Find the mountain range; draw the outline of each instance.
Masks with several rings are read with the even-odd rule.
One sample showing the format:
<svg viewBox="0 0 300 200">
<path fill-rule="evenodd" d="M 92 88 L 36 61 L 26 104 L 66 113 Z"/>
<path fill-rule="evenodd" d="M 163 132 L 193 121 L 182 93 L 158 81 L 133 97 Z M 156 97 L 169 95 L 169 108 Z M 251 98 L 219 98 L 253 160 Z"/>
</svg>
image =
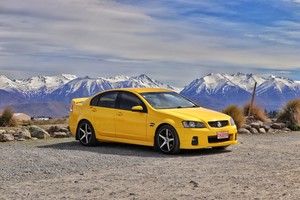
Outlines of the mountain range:
<svg viewBox="0 0 300 200">
<path fill-rule="evenodd" d="M 64 74 L 56 76 L 42 76 L 13 80 L 0 74 L 0 110 L 5 107 L 10 106 L 17 112 L 23 112 L 33 116 L 43 116 L 58 117 L 67 116 L 70 104 L 71 98 L 90 96 L 98 92 L 109 89 L 135 87 L 166 88 L 180 93 L 196 102 L 202 106 L 216 110 L 221 110 L 231 104 L 236 104 L 241 106 L 250 101 L 255 82 L 257 82 L 257 86 L 255 99 L 255 103 L 268 110 L 279 110 L 288 101 L 296 98 L 300 98 L 300 82 L 294 81 L 283 77 L 265 76 L 254 74 L 247 74 L 237 73 L 232 75 L 224 74 L 210 74 L 192 81 L 191 83 L 182 89 L 155 80 L 144 74 L 135 77 L 121 76 L 102 78 L 78 77 L 74 75 Z"/>
</svg>

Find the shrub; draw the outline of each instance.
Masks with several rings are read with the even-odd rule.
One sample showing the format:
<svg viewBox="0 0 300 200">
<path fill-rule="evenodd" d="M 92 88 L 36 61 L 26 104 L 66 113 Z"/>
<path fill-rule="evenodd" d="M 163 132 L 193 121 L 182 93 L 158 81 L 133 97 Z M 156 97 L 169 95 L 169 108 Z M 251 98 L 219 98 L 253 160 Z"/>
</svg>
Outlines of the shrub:
<svg viewBox="0 0 300 200">
<path fill-rule="evenodd" d="M 283 110 L 279 113 L 277 117 L 277 121 L 286 123 L 292 130 L 300 130 L 300 99 L 290 100 L 284 107 Z"/>
<path fill-rule="evenodd" d="M 240 108 L 236 105 L 231 105 L 229 106 L 223 110 L 223 114 L 224 113 L 230 116 L 231 116 L 236 124 L 237 128 L 240 128 L 244 125 L 245 121 L 245 117 L 244 117 L 242 109 Z"/>
<path fill-rule="evenodd" d="M 266 115 L 263 109 L 256 105 L 254 103 L 251 110 L 250 116 L 253 116 L 254 118 L 263 122 L 270 122 L 270 120 Z M 250 107 L 250 103 L 248 103 L 244 105 L 244 115 L 247 116 L 248 116 L 249 111 Z"/>
<path fill-rule="evenodd" d="M 0 126 L 11 127 L 13 127 L 17 125 L 17 123 L 13 116 L 14 115 L 14 111 L 10 108 L 8 107 L 4 109 L 2 115 L 0 117 Z"/>
</svg>

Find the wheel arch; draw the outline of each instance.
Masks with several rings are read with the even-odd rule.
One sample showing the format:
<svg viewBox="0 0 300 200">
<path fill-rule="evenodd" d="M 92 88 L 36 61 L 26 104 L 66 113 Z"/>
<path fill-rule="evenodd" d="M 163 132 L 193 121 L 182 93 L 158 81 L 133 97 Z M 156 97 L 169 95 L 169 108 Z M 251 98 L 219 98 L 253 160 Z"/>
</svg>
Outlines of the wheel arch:
<svg viewBox="0 0 300 200">
<path fill-rule="evenodd" d="M 80 119 L 82 120 L 78 121 L 76 129 L 76 133 L 75 138 L 77 140 L 79 140 L 78 132 L 79 124 L 84 121 L 86 121 L 90 123 L 92 125 L 90 121 L 86 119 Z"/>
</svg>

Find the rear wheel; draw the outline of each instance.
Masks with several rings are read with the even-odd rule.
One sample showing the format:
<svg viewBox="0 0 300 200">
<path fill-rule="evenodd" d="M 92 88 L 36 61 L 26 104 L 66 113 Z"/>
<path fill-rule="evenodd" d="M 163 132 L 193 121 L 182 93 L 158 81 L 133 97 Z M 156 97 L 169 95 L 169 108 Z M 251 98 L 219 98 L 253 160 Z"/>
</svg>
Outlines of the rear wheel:
<svg viewBox="0 0 300 200">
<path fill-rule="evenodd" d="M 155 139 L 156 148 L 160 150 L 162 152 L 166 154 L 175 154 L 179 152 L 180 150 L 180 143 L 178 135 L 176 131 L 172 126 L 168 125 L 165 125 L 158 129 L 158 130 L 156 134 Z"/>
<path fill-rule="evenodd" d="M 93 127 L 90 122 L 86 121 L 83 121 L 79 123 L 77 131 L 78 136 L 79 140 L 80 143 L 85 146 L 94 146 L 97 142 L 95 135 L 95 133 Z"/>
</svg>

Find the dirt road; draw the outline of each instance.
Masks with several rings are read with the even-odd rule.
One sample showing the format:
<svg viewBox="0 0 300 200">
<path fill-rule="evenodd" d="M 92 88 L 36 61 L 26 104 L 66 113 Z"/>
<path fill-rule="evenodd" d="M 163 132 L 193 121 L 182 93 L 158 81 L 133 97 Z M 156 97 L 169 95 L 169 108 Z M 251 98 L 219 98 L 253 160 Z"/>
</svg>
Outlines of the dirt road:
<svg viewBox="0 0 300 200">
<path fill-rule="evenodd" d="M 0 199 L 185 199 L 299 199 L 300 195 L 300 132 L 289 133 L 258 135 L 240 135 L 238 145 L 234 145 L 223 151 L 208 149 L 192 151 L 183 151 L 179 155 L 169 156 L 154 152 L 151 148 L 131 145 L 117 144 L 104 144 L 94 147 L 84 147 L 72 139 L 59 139 L 5 143 L 0 143 Z"/>
</svg>

